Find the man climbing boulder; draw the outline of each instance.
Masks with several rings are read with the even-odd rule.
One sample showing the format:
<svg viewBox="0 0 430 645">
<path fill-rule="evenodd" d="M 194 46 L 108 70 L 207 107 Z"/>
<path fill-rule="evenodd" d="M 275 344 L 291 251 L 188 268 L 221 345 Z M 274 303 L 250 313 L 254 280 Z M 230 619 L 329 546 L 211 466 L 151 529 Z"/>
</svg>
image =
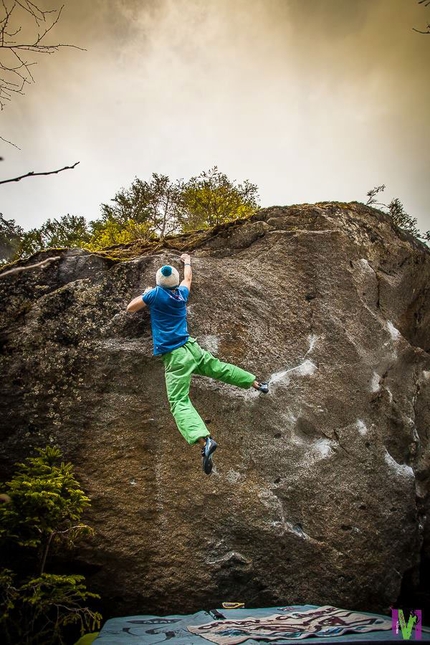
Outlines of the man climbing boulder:
<svg viewBox="0 0 430 645">
<path fill-rule="evenodd" d="M 170 265 L 163 265 L 156 273 L 156 286 L 133 299 L 127 306 L 127 312 L 136 312 L 147 306 L 150 312 L 154 355 L 161 356 L 165 369 L 166 389 L 171 411 L 180 432 L 189 444 L 200 444 L 203 461 L 203 470 L 208 475 L 212 472 L 213 464 L 212 456 L 217 447 L 217 443 L 211 436 L 203 420 L 190 401 L 189 393 L 192 374 L 196 374 L 213 378 L 246 389 L 252 387 L 264 393 L 268 393 L 268 383 L 258 381 L 254 375 L 234 365 L 221 361 L 205 350 L 188 334 L 187 313 L 186 305 L 191 290 L 192 276 L 191 258 L 189 254 L 183 254 L 180 258 L 184 265 L 184 276 L 181 282 L 178 270 Z"/>
</svg>

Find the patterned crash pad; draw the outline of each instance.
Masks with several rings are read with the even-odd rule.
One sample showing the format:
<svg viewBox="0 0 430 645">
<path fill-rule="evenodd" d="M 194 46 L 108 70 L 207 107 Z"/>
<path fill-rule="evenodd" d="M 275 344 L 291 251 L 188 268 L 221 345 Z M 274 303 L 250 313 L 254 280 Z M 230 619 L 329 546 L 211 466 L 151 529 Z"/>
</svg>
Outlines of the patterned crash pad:
<svg viewBox="0 0 430 645">
<path fill-rule="evenodd" d="M 283 608 L 282 613 L 278 612 L 263 618 L 251 617 L 244 619 L 233 619 L 214 622 L 199 626 L 190 626 L 189 630 L 194 634 L 202 636 L 217 645 L 239 645 L 251 639 L 257 642 L 284 642 L 288 640 L 309 639 L 319 639 L 336 638 L 349 634 L 367 635 L 371 632 L 388 632 L 392 636 L 392 619 L 384 616 L 371 615 L 337 608 L 331 606 L 313 607 L 309 609 Z"/>
<path fill-rule="evenodd" d="M 405 640 L 400 630 L 397 634 L 393 631 L 391 617 L 368 613 L 345 610 L 330 606 L 321 607 L 309 605 L 259 609 L 213 610 L 209 612 L 202 611 L 192 615 L 175 615 L 163 617 L 151 616 L 135 616 L 108 620 L 95 640 L 93 645 L 156 645 L 160 643 L 174 643 L 180 645 L 206 645 L 212 643 L 219 645 L 261 645 L 265 643 L 297 644 L 304 639 L 304 645 L 319 644 L 380 642 L 391 643 Z M 430 641 L 430 630 L 423 628 L 420 635 L 422 641 Z M 415 640 L 417 633 L 412 633 L 409 640 Z"/>
<path fill-rule="evenodd" d="M 188 630 L 189 626 L 205 624 L 214 618 L 207 612 L 202 611 L 192 615 L 172 615 L 164 617 L 159 617 L 151 615 L 114 618 L 107 621 L 104 625 L 99 635 L 94 641 L 94 645 L 156 645 L 160 643 L 169 643 L 181 645 L 208 645 L 208 641 L 201 637 L 192 635 Z"/>
</svg>

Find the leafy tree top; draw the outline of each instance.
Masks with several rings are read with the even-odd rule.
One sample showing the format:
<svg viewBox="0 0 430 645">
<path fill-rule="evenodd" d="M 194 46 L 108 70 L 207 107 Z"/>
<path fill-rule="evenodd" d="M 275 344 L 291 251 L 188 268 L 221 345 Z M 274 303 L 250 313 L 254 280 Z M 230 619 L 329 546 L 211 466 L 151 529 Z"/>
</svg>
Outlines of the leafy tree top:
<svg viewBox="0 0 430 645">
<path fill-rule="evenodd" d="M 69 542 L 76 536 L 76 532 L 84 533 L 90 531 L 89 527 L 80 523 L 81 515 L 91 502 L 81 489 L 73 473 L 73 465 L 63 462 L 60 448 L 49 446 L 43 449 L 38 449 L 36 456 L 27 458 L 25 462 L 17 465 L 17 470 L 12 480 L 7 483 L 7 493 L 12 501 L 0 505 L 0 544 L 14 541 L 23 547 L 31 547 L 39 550 L 42 561 L 42 571 L 46 560 L 47 550 L 52 544 L 52 539 L 56 538 L 57 542 Z"/>
<path fill-rule="evenodd" d="M 187 183 L 181 183 L 180 206 L 178 218 L 184 231 L 201 228 L 208 228 L 237 219 L 248 217 L 258 209 L 258 187 L 247 180 L 240 184 L 230 180 L 227 175 L 219 171 L 219 167 L 215 166 L 208 171 L 204 171 L 198 177 L 192 177 Z"/>
</svg>

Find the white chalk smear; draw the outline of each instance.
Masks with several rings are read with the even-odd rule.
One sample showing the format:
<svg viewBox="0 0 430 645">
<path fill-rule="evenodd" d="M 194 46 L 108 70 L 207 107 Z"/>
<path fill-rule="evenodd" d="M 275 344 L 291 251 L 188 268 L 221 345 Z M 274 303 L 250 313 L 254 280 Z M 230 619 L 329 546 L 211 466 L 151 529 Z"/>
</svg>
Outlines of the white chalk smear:
<svg viewBox="0 0 430 645">
<path fill-rule="evenodd" d="M 371 382 L 370 385 L 370 391 L 376 393 L 374 392 L 378 392 L 380 389 L 380 377 L 375 371 L 372 376 Z"/>
<path fill-rule="evenodd" d="M 305 359 L 307 355 L 312 352 L 319 338 L 317 335 L 310 335 L 309 337 L 308 335 L 309 347 L 304 357 Z"/>
<path fill-rule="evenodd" d="M 363 269 L 368 272 L 374 273 L 374 271 L 370 265 L 369 264 L 368 260 L 364 258 L 361 258 L 359 261 L 360 264 Z"/>
<path fill-rule="evenodd" d="M 309 359 L 305 359 L 307 355 L 312 352 L 320 337 L 314 334 L 309 336 L 308 337 L 309 347 L 303 358 L 303 361 L 298 365 L 289 369 L 277 372 L 271 375 L 268 382 L 272 385 L 282 382 L 287 385 L 290 381 L 288 374 L 294 373 L 294 372 L 301 376 L 310 376 L 317 370 L 317 366 Z"/>
<path fill-rule="evenodd" d="M 329 439 L 321 439 L 316 442 L 312 448 L 316 459 L 323 459 L 328 457 L 332 455 L 333 453 L 331 442 Z"/>
<path fill-rule="evenodd" d="M 393 341 L 398 340 L 401 336 L 401 334 L 399 330 L 393 325 L 391 321 L 387 321 L 387 328 Z"/>
<path fill-rule="evenodd" d="M 423 370 L 423 377 L 427 380 L 429 380 L 430 378 L 430 371 L 427 371 Z"/>
<path fill-rule="evenodd" d="M 356 427 L 357 427 L 359 433 L 363 436 L 367 434 L 368 430 L 365 424 L 361 419 L 357 419 L 356 423 Z"/>
<path fill-rule="evenodd" d="M 391 469 L 395 471 L 399 476 L 414 477 L 414 473 L 413 469 L 409 466 L 405 464 L 400 464 L 396 461 L 385 448 L 385 452 L 384 456 L 385 462 L 389 465 Z"/>
<path fill-rule="evenodd" d="M 288 410 L 285 416 L 285 417 L 290 424 L 294 426 L 296 424 L 297 420 L 298 417 L 290 410 Z"/>
<path fill-rule="evenodd" d="M 301 376 L 309 376 L 314 374 L 314 373 L 317 369 L 317 367 L 311 360 L 307 359 L 299 366 L 298 367 L 298 372 L 299 372 Z"/>
<path fill-rule="evenodd" d="M 313 443 L 310 450 L 306 451 L 302 456 L 301 463 L 302 467 L 310 467 L 317 462 L 330 457 L 334 454 L 333 443 L 330 439 L 324 438 L 325 439 L 320 439 Z M 297 440 L 293 442 L 297 444 L 299 443 Z"/>
<path fill-rule="evenodd" d="M 287 370 L 281 371 L 271 375 L 269 379 L 269 384 L 273 385 L 280 382 L 284 382 L 288 384 L 289 380 L 289 374 L 295 372 L 301 376 L 309 376 L 313 374 L 317 370 L 317 366 L 310 360 L 306 359 L 303 363 Z"/>
</svg>

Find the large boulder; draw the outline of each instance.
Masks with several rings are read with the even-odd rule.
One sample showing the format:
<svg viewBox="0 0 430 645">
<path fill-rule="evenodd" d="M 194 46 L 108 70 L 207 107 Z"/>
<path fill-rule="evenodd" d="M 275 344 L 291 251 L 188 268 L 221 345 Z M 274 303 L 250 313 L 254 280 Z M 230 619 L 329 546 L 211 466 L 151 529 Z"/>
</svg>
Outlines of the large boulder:
<svg viewBox="0 0 430 645">
<path fill-rule="evenodd" d="M 230 600 L 257 607 L 278 604 L 328 604 L 364 610 L 385 611 L 404 593 L 421 590 L 423 572 L 430 561 L 429 485 L 430 479 L 430 254 L 427 247 L 394 227 L 389 217 L 361 204 L 325 204 L 262 209 L 252 218 L 208 231 L 166 239 L 164 243 L 121 247 L 100 255 L 81 250 L 49 251 L 0 271 L 1 415 L 0 467 L 5 480 L 34 447 L 56 442 L 72 462 L 93 503 L 87 519 L 97 533 L 79 552 L 77 566 L 88 572 L 90 588 L 101 593 L 108 614 L 191 612 Z M 203 475 L 199 448 L 185 444 L 168 410 L 162 362 L 152 356 L 149 312 L 125 313 L 126 303 L 154 283 L 155 270 L 164 262 L 180 266 L 179 255 L 186 250 L 193 255 L 194 277 L 189 306 L 189 331 L 207 350 L 272 382 L 269 396 L 198 377 L 193 380 L 191 397 L 220 446 L 215 456 L 216 468 L 210 477 Z"/>
</svg>

